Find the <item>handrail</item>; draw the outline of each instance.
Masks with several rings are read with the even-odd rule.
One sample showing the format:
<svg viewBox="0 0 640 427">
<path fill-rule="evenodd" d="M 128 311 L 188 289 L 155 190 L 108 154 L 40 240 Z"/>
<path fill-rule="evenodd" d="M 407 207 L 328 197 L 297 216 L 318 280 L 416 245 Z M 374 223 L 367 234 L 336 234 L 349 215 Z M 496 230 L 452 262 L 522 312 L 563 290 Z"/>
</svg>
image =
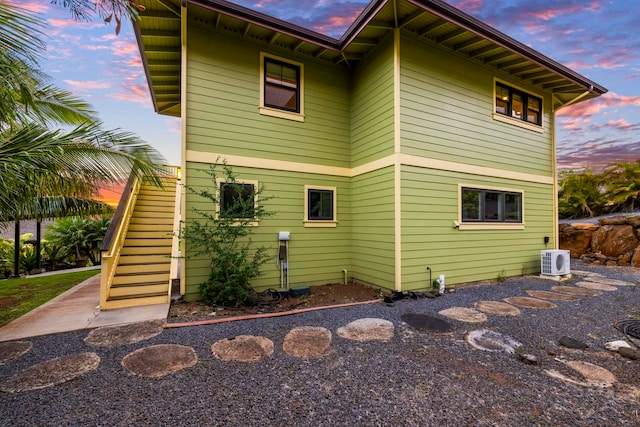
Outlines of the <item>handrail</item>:
<svg viewBox="0 0 640 427">
<path fill-rule="evenodd" d="M 102 245 L 100 249 L 102 253 L 101 260 L 100 308 L 106 307 L 107 300 L 109 293 L 109 289 L 114 277 L 119 258 L 126 236 L 131 216 L 137 200 L 137 197 L 141 182 L 136 176 L 132 174 L 128 181 Z"/>
<path fill-rule="evenodd" d="M 124 188 L 115 212 L 112 217 L 111 222 L 100 247 L 100 251 L 107 251 L 110 249 L 113 237 L 115 234 L 121 220 L 124 210 L 131 196 L 132 190 L 136 177 L 133 173 L 131 173 Z"/>
</svg>

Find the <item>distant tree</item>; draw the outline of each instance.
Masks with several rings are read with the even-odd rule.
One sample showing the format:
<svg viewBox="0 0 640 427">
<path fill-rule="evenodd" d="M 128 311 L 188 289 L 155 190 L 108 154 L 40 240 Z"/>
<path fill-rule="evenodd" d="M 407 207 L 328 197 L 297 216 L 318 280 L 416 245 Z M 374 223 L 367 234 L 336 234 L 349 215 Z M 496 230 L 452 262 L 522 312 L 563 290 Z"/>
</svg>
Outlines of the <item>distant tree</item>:
<svg viewBox="0 0 640 427">
<path fill-rule="evenodd" d="M 133 134 L 117 130 L 105 130 L 88 104 L 69 93 L 47 83 L 49 77 L 41 71 L 37 60 L 45 51 L 42 29 L 44 24 L 27 10 L 0 2 L 0 79 L 3 83 L 0 87 L 0 168 L 2 175 L 0 182 L 0 222 L 33 218 L 43 218 L 103 211 L 105 206 L 91 200 L 101 185 L 125 180 L 132 170 L 140 176 L 155 176 L 155 164 L 164 160 L 157 152 Z M 56 125 L 72 126 L 69 132 L 51 128 Z"/>
<path fill-rule="evenodd" d="M 559 202 L 559 214 L 560 218 L 575 218 L 592 217 L 602 214 L 606 205 L 604 177 L 600 174 L 595 173 L 589 168 L 579 172 L 571 170 L 562 171 L 558 182 L 559 188 L 558 194 Z"/>
<path fill-rule="evenodd" d="M 603 176 L 606 183 L 607 191 L 607 198 L 611 206 L 612 210 L 617 211 L 628 210 L 633 211 L 640 206 L 640 158 L 635 162 L 619 162 L 610 164 L 604 171 Z"/>
<path fill-rule="evenodd" d="M 52 4 L 57 4 L 69 9 L 74 19 L 79 20 L 90 20 L 97 16 L 106 23 L 110 23 L 114 20 L 116 24 L 115 33 L 119 34 L 123 18 L 137 19 L 139 17 L 138 13 L 147 9 L 133 0 L 51 0 Z"/>
</svg>

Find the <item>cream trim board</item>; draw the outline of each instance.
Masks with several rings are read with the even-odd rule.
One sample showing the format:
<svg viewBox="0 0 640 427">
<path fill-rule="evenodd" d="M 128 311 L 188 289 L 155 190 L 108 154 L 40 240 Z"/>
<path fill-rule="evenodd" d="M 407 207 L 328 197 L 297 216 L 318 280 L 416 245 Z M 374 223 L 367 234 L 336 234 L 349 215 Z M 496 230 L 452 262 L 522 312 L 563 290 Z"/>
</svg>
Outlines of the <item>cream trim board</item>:
<svg viewBox="0 0 640 427">
<path fill-rule="evenodd" d="M 520 230 L 525 229 L 526 224 L 525 221 L 525 191 L 521 189 L 482 185 L 466 183 L 459 183 L 457 200 L 458 204 L 458 216 L 457 221 L 454 221 L 454 228 L 461 230 Z M 521 194 L 521 222 L 517 223 L 511 222 L 463 222 L 462 217 L 462 188 L 516 193 Z"/>
<path fill-rule="evenodd" d="M 256 168 L 292 172 L 297 172 L 344 177 L 354 177 L 388 167 L 398 163 L 402 165 L 441 170 L 483 176 L 515 180 L 541 184 L 556 185 L 553 177 L 485 167 L 398 153 L 353 168 L 338 167 L 296 162 L 266 159 L 242 156 L 187 150 L 185 155 L 186 161 L 191 162 L 210 164 L 219 164 L 223 158 L 229 166 Z"/>
<path fill-rule="evenodd" d="M 305 117 L 304 110 L 304 80 L 304 64 L 296 61 L 263 52 L 260 52 L 260 82 L 259 105 L 259 110 L 260 114 L 266 115 L 274 117 L 303 122 Z M 299 79 L 299 85 L 298 89 L 299 95 L 299 112 L 293 112 L 265 106 L 264 97 L 264 91 L 265 71 L 264 66 L 265 58 L 271 59 L 299 67 L 300 72 Z"/>
<path fill-rule="evenodd" d="M 217 218 L 220 212 L 221 192 L 221 184 L 228 182 L 223 178 L 216 178 L 216 198 L 217 202 L 215 207 L 216 211 L 215 213 Z M 234 183 L 241 184 L 249 184 L 253 185 L 254 189 L 254 207 L 258 206 L 259 201 L 257 193 L 259 186 L 259 182 L 256 180 L 246 180 L 236 179 Z M 254 226 L 259 226 L 259 220 L 255 219 L 249 222 L 249 225 Z"/>
<path fill-rule="evenodd" d="M 333 228 L 337 227 L 338 222 L 337 201 L 338 196 L 336 187 L 305 185 L 304 188 L 304 214 L 303 221 L 304 227 L 320 227 Z M 323 190 L 332 191 L 333 195 L 333 207 L 332 205 L 333 213 L 333 220 L 310 220 L 308 216 L 309 215 L 308 208 L 308 200 L 309 190 Z"/>
<path fill-rule="evenodd" d="M 545 176 L 485 167 L 422 157 L 404 154 L 399 154 L 400 160 L 403 165 L 443 170 L 468 174 L 491 177 L 510 179 L 528 182 L 551 185 L 555 184 L 554 178 L 550 176 Z"/>
<path fill-rule="evenodd" d="M 494 77 L 492 89 L 493 96 L 492 101 L 493 108 L 492 109 L 492 116 L 494 120 L 520 127 L 540 133 L 543 133 L 546 126 L 544 110 L 545 108 L 545 103 L 544 96 L 523 88 L 510 82 Z M 496 110 L 496 82 L 506 86 L 540 99 L 542 104 L 540 113 L 541 115 L 541 125 L 533 124 L 524 120 L 517 119 L 510 116 L 499 113 Z"/>
</svg>

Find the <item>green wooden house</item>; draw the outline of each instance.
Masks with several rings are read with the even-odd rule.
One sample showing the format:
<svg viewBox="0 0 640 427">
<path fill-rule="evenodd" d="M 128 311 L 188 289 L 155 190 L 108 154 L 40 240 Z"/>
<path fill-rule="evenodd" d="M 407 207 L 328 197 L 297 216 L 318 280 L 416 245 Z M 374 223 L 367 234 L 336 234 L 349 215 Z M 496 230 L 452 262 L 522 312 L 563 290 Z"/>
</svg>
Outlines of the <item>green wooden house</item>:
<svg viewBox="0 0 640 427">
<path fill-rule="evenodd" d="M 447 285 L 540 271 L 540 250 L 557 248 L 555 112 L 565 106 L 605 94 L 605 88 L 440 0 L 373 0 L 339 40 L 222 0 L 141 0 L 146 9 L 134 25 L 156 112 L 182 118 L 182 178 L 186 184 L 197 188 L 213 186 L 205 172 L 223 158 L 247 188 L 262 186 L 271 199 L 267 208 L 277 214 L 259 222 L 253 230 L 254 241 L 273 248 L 274 261 L 264 268 L 264 275 L 254 284 L 257 289 L 279 288 L 281 271 L 276 262 L 280 232 L 289 232 L 288 274 L 290 287 L 341 282 L 346 278 L 390 290 L 418 290 L 430 287 L 429 276 L 445 275 Z M 182 267 L 182 291 L 186 299 L 198 299 L 198 286 L 209 274 L 206 260 L 187 260 Z M 203 203 L 188 193 L 180 206 L 182 218 L 188 221 L 193 207 Z"/>
</svg>

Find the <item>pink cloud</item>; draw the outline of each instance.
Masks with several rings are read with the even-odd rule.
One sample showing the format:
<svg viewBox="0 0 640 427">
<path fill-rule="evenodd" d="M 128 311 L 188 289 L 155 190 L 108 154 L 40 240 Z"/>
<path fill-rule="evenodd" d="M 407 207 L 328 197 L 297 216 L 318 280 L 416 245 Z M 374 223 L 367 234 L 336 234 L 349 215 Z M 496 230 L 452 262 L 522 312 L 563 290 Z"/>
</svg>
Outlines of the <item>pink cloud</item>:
<svg viewBox="0 0 640 427">
<path fill-rule="evenodd" d="M 47 5 L 40 2 L 26 2 L 22 1 L 8 0 L 8 3 L 17 6 L 35 13 L 45 13 L 50 9 Z"/>
<path fill-rule="evenodd" d="M 451 2 L 453 6 L 468 13 L 477 13 L 482 9 L 483 5 L 483 0 L 458 0 L 460 1 Z"/>
<path fill-rule="evenodd" d="M 617 119 L 619 120 L 609 120 L 606 124 L 606 126 L 622 129 L 628 129 L 634 126 L 626 121 L 627 120 L 621 119 Z"/>
<path fill-rule="evenodd" d="M 107 89 L 111 87 L 110 83 L 106 81 L 82 81 L 66 80 L 62 80 L 67 84 L 71 86 L 75 89 L 86 91 L 92 90 Z"/>
<path fill-rule="evenodd" d="M 595 99 L 585 102 L 572 105 L 560 110 L 557 115 L 559 117 L 567 117 L 582 118 L 592 116 L 599 113 L 605 109 L 615 108 L 627 106 L 631 106 L 640 107 L 640 97 L 634 96 L 625 96 L 610 92 Z"/>
<path fill-rule="evenodd" d="M 590 4 L 584 5 L 569 5 L 565 7 L 559 7 L 555 9 L 548 9 L 530 13 L 533 17 L 547 21 L 557 17 L 569 14 L 574 14 L 578 12 L 586 11 L 593 12 L 598 10 L 602 6 L 600 1 L 594 1 Z"/>
<path fill-rule="evenodd" d="M 131 82 L 124 82 L 122 86 L 122 91 L 115 93 L 110 95 L 110 97 L 120 100 L 130 102 L 134 102 L 138 103 L 147 104 L 150 102 L 150 98 L 148 90 L 146 85 L 142 84 L 134 84 Z"/>
</svg>

